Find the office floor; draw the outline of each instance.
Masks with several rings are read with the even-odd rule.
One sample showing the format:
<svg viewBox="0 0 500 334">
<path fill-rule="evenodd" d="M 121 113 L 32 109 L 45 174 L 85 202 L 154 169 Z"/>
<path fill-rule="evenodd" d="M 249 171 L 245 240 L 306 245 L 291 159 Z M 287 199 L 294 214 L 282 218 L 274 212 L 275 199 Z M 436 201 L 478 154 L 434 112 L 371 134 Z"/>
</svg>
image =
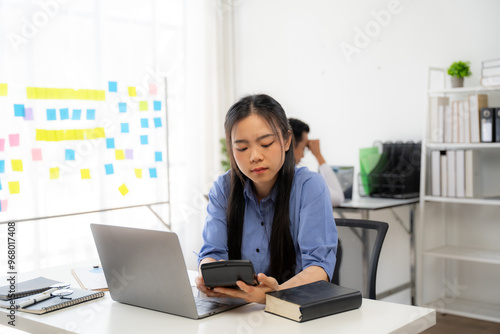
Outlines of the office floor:
<svg viewBox="0 0 500 334">
<path fill-rule="evenodd" d="M 454 315 L 437 313 L 436 320 L 437 320 L 436 325 L 421 333 L 424 334 L 468 334 L 472 333 L 477 334 L 496 334 L 500 333 L 500 323 L 491 322 L 456 316 Z"/>
</svg>

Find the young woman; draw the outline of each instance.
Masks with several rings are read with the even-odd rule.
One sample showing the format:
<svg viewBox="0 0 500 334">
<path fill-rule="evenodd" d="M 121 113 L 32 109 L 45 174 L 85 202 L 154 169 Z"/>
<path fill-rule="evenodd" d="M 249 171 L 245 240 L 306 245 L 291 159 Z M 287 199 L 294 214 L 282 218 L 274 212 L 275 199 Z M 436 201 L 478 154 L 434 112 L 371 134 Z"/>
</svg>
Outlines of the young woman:
<svg viewBox="0 0 500 334">
<path fill-rule="evenodd" d="M 231 170 L 217 179 L 209 193 L 208 213 L 203 232 L 203 245 L 199 255 L 199 264 L 228 259 L 244 259 L 251 260 L 258 275 L 259 286 L 249 286 L 241 281 L 237 283 L 240 289 L 221 288 L 207 289 L 201 276 L 196 279 L 198 289 L 210 296 L 227 296 L 245 299 L 249 302 L 265 303 L 265 292 L 293 287 L 320 280 L 330 280 L 336 261 L 337 235 L 329 192 L 321 176 L 304 168 L 295 168 L 291 129 L 284 111 L 279 103 L 268 95 L 253 95 L 242 98 L 227 111 L 225 123 L 226 138 L 231 162 Z"/>
<path fill-rule="evenodd" d="M 331 168 L 326 162 L 321 153 L 319 140 L 311 140 L 307 137 L 310 130 L 308 125 L 300 120 L 292 118 L 288 119 L 294 135 L 295 142 L 294 151 L 296 165 L 298 164 L 304 156 L 304 151 L 306 147 L 309 148 L 319 164 L 319 172 L 324 179 L 329 189 L 331 198 L 332 206 L 335 207 L 339 206 L 345 199 L 343 190 L 337 177 Z"/>
</svg>

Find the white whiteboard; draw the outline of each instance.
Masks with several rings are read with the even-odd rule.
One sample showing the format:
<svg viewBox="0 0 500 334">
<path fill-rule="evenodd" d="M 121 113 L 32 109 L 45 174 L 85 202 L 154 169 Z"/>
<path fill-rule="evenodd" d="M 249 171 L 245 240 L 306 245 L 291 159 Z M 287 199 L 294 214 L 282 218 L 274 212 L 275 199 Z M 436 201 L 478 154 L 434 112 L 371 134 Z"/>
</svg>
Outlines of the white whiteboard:
<svg viewBox="0 0 500 334">
<path fill-rule="evenodd" d="M 15 87 L 0 81 L 0 222 L 24 220 L 158 203 L 167 203 L 169 199 L 166 94 L 165 81 L 145 86 L 136 86 L 110 80 L 99 87 L 70 88 L 66 87 Z"/>
</svg>

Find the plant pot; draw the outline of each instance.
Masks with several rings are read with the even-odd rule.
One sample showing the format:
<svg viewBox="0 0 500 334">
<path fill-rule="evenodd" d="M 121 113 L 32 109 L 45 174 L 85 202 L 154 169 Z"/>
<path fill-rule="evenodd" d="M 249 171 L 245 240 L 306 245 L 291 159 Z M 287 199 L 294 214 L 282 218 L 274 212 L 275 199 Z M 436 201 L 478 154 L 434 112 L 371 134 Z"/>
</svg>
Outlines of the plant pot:
<svg viewBox="0 0 500 334">
<path fill-rule="evenodd" d="M 460 77 L 451 76 L 451 86 L 452 88 L 456 88 L 463 87 L 464 83 L 464 79 L 463 77 L 459 78 Z"/>
</svg>

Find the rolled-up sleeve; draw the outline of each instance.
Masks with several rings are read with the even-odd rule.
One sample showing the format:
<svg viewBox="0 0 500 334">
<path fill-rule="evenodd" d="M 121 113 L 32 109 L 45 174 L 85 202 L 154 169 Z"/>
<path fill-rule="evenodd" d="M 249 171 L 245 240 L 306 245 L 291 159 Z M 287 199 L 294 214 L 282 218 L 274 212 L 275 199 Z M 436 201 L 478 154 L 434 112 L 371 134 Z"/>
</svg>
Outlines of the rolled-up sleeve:
<svg viewBox="0 0 500 334">
<path fill-rule="evenodd" d="M 338 238 L 329 191 L 322 177 L 318 174 L 310 174 L 310 176 L 302 185 L 299 191 L 300 195 L 300 209 L 298 213 L 298 223 L 296 230 L 302 270 L 313 265 L 318 266 L 324 269 L 330 280 L 332 276 L 336 261 L 336 255 Z"/>
<path fill-rule="evenodd" d="M 216 180 L 209 193 L 209 202 L 207 206 L 207 215 L 204 226 L 202 235 L 203 241 L 203 245 L 199 253 L 198 259 L 198 263 L 207 256 L 216 260 L 228 260 L 227 233 L 226 212 L 227 204 L 226 183 L 228 179 L 227 173 Z"/>
</svg>

